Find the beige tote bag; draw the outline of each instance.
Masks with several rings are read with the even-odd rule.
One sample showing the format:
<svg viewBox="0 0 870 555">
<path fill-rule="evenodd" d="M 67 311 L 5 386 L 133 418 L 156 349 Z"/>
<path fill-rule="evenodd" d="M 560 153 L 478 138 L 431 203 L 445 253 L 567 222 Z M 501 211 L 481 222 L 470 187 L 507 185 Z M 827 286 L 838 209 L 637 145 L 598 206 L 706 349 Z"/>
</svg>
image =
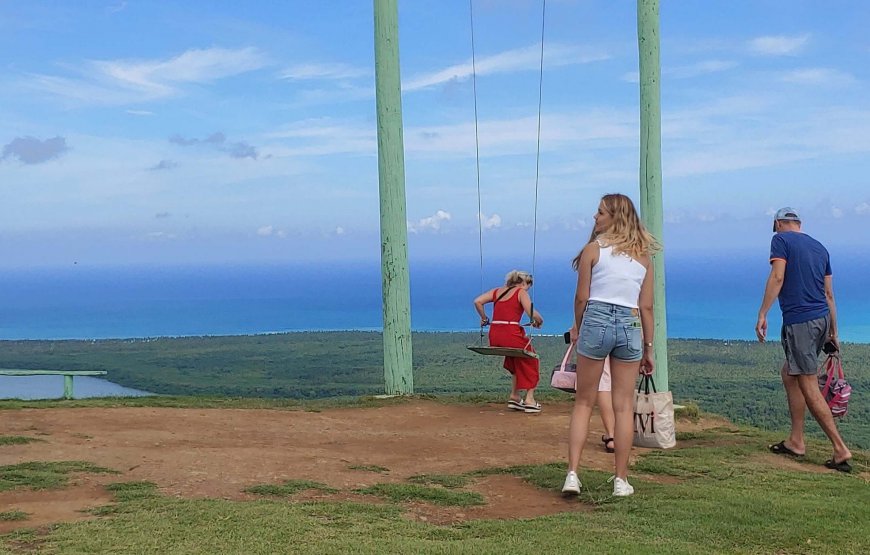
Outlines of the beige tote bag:
<svg viewBox="0 0 870 555">
<path fill-rule="evenodd" d="M 641 380 L 636 394 L 634 406 L 634 431 L 633 446 L 666 449 L 676 446 L 676 437 L 672 394 L 668 392 L 657 393 L 652 376 L 645 376 Z"/>
</svg>

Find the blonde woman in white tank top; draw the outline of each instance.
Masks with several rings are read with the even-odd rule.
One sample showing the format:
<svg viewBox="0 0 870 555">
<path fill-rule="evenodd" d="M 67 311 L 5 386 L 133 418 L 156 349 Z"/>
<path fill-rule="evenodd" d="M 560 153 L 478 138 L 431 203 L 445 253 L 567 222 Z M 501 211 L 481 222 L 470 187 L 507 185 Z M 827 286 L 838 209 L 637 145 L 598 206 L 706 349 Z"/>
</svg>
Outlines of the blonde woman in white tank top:
<svg viewBox="0 0 870 555">
<path fill-rule="evenodd" d="M 623 194 L 610 194 L 602 198 L 595 216 L 595 226 L 589 242 L 574 260 L 574 268 L 579 273 L 575 297 L 575 322 L 571 330 L 571 339 L 577 342 L 577 392 L 569 432 L 569 467 L 562 494 L 579 494 L 582 486 L 576 473 L 588 433 L 591 414 L 595 403 L 605 359 L 610 356 L 611 393 L 615 418 L 615 459 L 614 496 L 629 496 L 635 491 L 627 479 L 629 457 L 633 438 L 633 394 L 638 373 L 652 373 L 654 366 L 652 347 L 654 330 L 653 315 L 653 276 L 650 256 L 661 247 L 644 227 L 631 200 Z"/>
</svg>

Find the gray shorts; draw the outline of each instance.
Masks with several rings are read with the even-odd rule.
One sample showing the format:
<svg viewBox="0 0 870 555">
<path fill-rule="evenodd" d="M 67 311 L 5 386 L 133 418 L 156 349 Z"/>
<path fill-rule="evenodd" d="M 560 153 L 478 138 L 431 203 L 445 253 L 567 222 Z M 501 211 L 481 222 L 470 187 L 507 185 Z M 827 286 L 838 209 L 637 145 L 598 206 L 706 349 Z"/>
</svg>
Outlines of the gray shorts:
<svg viewBox="0 0 870 555">
<path fill-rule="evenodd" d="M 781 339 L 788 366 L 788 375 L 815 375 L 818 370 L 818 358 L 824 344 L 828 340 L 831 323 L 830 313 L 824 317 L 804 322 L 782 326 Z"/>
</svg>

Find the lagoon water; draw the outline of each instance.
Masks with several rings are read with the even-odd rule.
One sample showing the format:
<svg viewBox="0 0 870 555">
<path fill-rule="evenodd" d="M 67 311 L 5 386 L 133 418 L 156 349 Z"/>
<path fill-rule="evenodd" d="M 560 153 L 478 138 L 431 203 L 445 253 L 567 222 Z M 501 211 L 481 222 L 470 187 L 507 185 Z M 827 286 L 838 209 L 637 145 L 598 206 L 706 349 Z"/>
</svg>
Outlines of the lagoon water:
<svg viewBox="0 0 870 555">
<path fill-rule="evenodd" d="M 105 268 L 78 266 L 45 270 L 0 270 L 0 339 L 85 339 L 248 334 L 307 330 L 378 330 L 382 321 L 380 262 L 284 266 L 216 266 L 161 268 Z M 754 322 L 769 268 L 765 255 L 717 252 L 715 256 L 668 254 L 666 259 L 668 336 L 676 338 L 754 339 Z M 477 318 L 470 301 L 482 290 L 501 284 L 504 274 L 514 267 L 530 269 L 523 261 L 486 261 L 482 280 L 478 260 L 411 261 L 412 329 L 419 331 L 476 331 Z M 833 258 L 844 263 L 834 267 L 841 335 L 845 341 L 870 342 L 870 296 L 866 292 L 866 277 L 870 272 L 870 255 L 851 252 Z M 570 325 L 576 276 L 567 260 L 538 260 L 535 270 L 534 303 L 546 319 L 542 333 L 560 334 Z M 770 313 L 771 339 L 778 339 L 779 311 L 776 303 Z"/>
<path fill-rule="evenodd" d="M 0 376 L 0 399 L 19 399 L 28 400 L 61 398 L 63 394 L 63 376 L 55 375 L 47 375 L 45 376 Z M 132 397 L 154 395 L 151 393 L 121 386 L 103 379 L 85 376 L 74 377 L 74 398 L 79 399 L 101 397 Z"/>
</svg>

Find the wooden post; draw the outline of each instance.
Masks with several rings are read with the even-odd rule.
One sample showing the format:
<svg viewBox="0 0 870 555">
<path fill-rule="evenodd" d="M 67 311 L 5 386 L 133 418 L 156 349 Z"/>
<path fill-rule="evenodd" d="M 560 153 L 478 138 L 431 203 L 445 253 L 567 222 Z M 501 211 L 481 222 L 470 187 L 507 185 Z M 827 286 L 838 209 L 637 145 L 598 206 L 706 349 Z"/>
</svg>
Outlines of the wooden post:
<svg viewBox="0 0 870 555">
<path fill-rule="evenodd" d="M 380 213 L 383 296 L 383 329 L 385 390 L 388 395 L 413 394 L 412 350 L 410 324 L 410 292 L 408 258 L 401 95 L 398 37 L 398 15 L 397 0 L 374 0 L 375 58 Z"/>
<path fill-rule="evenodd" d="M 640 206 L 642 218 L 649 231 L 659 240 L 663 240 L 663 218 L 661 152 L 660 58 L 659 17 L 659 0 L 637 0 L 640 91 Z M 653 257 L 653 265 L 655 281 L 655 381 L 659 391 L 669 391 L 668 368 L 664 255 L 660 253 Z"/>
<path fill-rule="evenodd" d="M 63 395 L 64 399 L 70 400 L 73 399 L 73 376 L 68 374 L 64 376 L 64 393 Z"/>
</svg>

